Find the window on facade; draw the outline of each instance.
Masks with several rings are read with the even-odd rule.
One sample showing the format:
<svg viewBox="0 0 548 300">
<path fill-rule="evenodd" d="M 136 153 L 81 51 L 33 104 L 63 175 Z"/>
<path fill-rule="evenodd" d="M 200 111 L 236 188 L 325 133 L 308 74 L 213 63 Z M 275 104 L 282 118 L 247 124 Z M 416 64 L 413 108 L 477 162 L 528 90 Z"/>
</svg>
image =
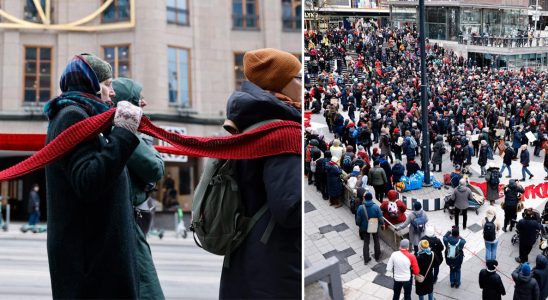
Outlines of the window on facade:
<svg viewBox="0 0 548 300">
<path fill-rule="evenodd" d="M 235 53 L 234 56 L 234 67 L 235 81 L 235 85 L 237 90 L 240 90 L 241 86 L 241 85 L 246 79 L 245 75 L 244 74 L 244 70 L 243 61 L 244 53 Z"/>
<path fill-rule="evenodd" d="M 282 0 L 282 15 L 283 29 L 291 31 L 297 31 L 301 30 L 302 21 L 301 14 L 301 0 Z"/>
<path fill-rule="evenodd" d="M 35 102 L 45 102 L 52 98 L 52 68 L 51 64 L 52 54 L 52 47 L 25 47 L 24 78 L 24 103 Z"/>
<path fill-rule="evenodd" d="M 426 20 L 425 27 L 426 37 L 433 39 L 446 40 L 447 20 L 447 9 L 443 7 L 427 7 L 425 11 Z"/>
<path fill-rule="evenodd" d="M 168 73 L 169 95 L 169 104 L 175 106 L 186 108 L 191 107 L 190 88 L 190 64 L 189 50 L 181 48 L 168 47 Z"/>
<path fill-rule="evenodd" d="M 188 0 L 167 0 L 167 22 L 170 24 L 189 25 L 189 19 Z"/>
<path fill-rule="evenodd" d="M 102 23 L 109 23 L 129 21 L 130 17 L 130 7 L 129 0 L 114 0 L 112 4 L 103 12 L 102 19 Z M 107 0 L 103 0 L 103 4 L 104 2 Z"/>
<path fill-rule="evenodd" d="M 33 0 L 26 0 L 26 3 L 24 9 L 24 20 L 36 23 L 41 23 L 43 19 L 41 19 L 37 8 L 35 5 Z M 40 2 L 41 6 L 45 14 L 46 1 L 44 0 L 40 0 Z"/>
<path fill-rule="evenodd" d="M 107 46 L 103 47 L 104 51 L 104 58 L 113 68 L 113 74 L 114 78 L 123 77 L 131 77 L 130 68 L 130 58 L 129 45 L 121 45 L 119 46 Z"/>
<path fill-rule="evenodd" d="M 232 12 L 233 16 L 233 29 L 243 30 L 246 29 L 259 29 L 258 19 L 259 20 L 258 0 L 233 0 Z"/>
</svg>

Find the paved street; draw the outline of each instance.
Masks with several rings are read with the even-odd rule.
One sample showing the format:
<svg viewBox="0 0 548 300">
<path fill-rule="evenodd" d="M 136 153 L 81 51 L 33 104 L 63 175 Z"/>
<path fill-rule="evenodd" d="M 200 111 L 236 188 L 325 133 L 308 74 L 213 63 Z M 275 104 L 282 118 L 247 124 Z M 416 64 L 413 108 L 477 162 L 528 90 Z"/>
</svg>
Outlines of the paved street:
<svg viewBox="0 0 548 300">
<path fill-rule="evenodd" d="M 385 275 L 385 267 L 392 250 L 381 241 L 382 258 L 378 264 L 374 259 L 366 266 L 363 262 L 363 243 L 359 238 L 353 215 L 347 207 L 335 209 L 322 199 L 314 186 L 308 186 L 304 179 L 305 189 L 305 256 L 313 265 L 332 256 L 337 256 L 341 262 L 341 268 L 345 299 L 390 299 L 392 295 L 392 279 Z M 469 210 L 467 229 L 461 232 L 461 236 L 466 239 L 465 260 L 462 267 L 462 284 L 459 290 L 451 288 L 449 282 L 449 269 L 445 262 L 440 267 L 440 273 L 438 281 L 434 288 L 435 299 L 481 299 L 481 291 L 477 282 L 479 271 L 484 267 L 485 249 L 482 232 L 481 221 L 489 204 L 484 204 L 479 210 L 479 215 Z M 504 233 L 500 231 L 497 255 L 501 277 L 505 286 L 507 294 L 503 299 L 512 299 L 514 285 L 510 273 L 518 266 L 514 259 L 518 254 L 518 246 L 510 243 L 513 232 Z M 447 213 L 440 211 L 428 212 L 429 224 L 435 228 L 437 236 L 441 237 L 454 223 Z M 524 184 L 537 184 L 543 182 L 544 173 L 541 158 L 531 156 L 531 172 L 536 175 L 534 179 Z M 324 118 L 320 115 L 312 115 L 312 125 L 324 134 L 326 141 L 331 141 L 333 137 L 324 126 Z M 546 199 L 537 199 L 525 201 L 525 207 L 534 207 L 542 211 Z M 438 180 L 442 180 L 442 174 L 451 171 L 451 163 L 446 155 L 444 160 L 442 173 L 432 173 Z M 514 162 L 512 166 L 513 179 L 521 177 L 521 166 Z M 528 258 L 534 268 L 534 260 L 539 251 L 536 245 Z M 479 168 L 477 164 L 472 170 L 471 181 L 478 181 Z M 499 218 L 503 219 L 503 212 L 498 201 L 495 207 Z M 502 159 L 495 155 L 495 163 L 500 166 Z M 413 288 L 412 294 L 413 300 L 417 297 Z M 503 178 L 501 183 L 507 183 L 509 179 Z M 477 158 L 473 158 L 473 165 L 477 163 Z M 370 252 L 374 251 L 371 243 Z"/>
<path fill-rule="evenodd" d="M 174 231 L 168 231 L 162 241 L 155 237 L 150 237 L 149 240 L 154 260 L 165 296 L 169 299 L 218 299 L 219 281 L 222 265 L 222 258 L 208 253 L 197 247 L 190 235 L 186 239 L 176 238 Z M 12 224 L 11 230 L 7 233 L 0 231 L 0 299 L 51 299 L 51 292 L 46 249 L 46 234 L 22 234 L 18 229 L 21 224 Z"/>
</svg>

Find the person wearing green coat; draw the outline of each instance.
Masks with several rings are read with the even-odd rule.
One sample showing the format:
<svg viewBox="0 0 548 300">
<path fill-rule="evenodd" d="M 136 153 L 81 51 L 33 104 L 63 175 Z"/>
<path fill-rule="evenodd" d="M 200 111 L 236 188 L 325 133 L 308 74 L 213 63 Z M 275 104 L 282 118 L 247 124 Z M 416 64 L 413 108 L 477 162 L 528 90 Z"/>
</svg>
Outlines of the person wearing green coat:
<svg viewBox="0 0 548 300">
<path fill-rule="evenodd" d="M 147 190 L 150 185 L 160 180 L 164 174 L 164 163 L 159 153 L 139 135 L 139 144 L 127 162 L 130 177 L 131 187 L 130 194 L 132 203 L 135 208 L 145 206 L 147 206 L 148 195 Z M 159 281 L 152 258 L 150 248 L 146 240 L 146 233 L 138 226 L 137 219 L 134 223 L 137 241 L 136 251 L 137 269 L 139 281 L 139 299 L 165 299 Z M 132 80 L 125 78 L 118 78 L 113 81 L 113 86 L 116 96 L 112 99 L 114 103 L 125 100 L 136 106 L 143 107 L 147 104 L 142 96 L 142 86 L 138 83 Z"/>
</svg>

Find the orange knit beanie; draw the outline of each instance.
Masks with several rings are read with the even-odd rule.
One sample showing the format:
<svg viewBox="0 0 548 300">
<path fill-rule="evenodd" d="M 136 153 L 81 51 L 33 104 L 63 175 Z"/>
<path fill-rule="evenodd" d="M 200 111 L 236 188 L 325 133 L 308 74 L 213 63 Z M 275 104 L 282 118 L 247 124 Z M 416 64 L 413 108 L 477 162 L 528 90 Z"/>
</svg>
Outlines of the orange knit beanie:
<svg viewBox="0 0 548 300">
<path fill-rule="evenodd" d="M 294 77 L 298 76 L 301 70 L 301 64 L 295 56 L 287 52 L 271 48 L 265 48 L 246 52 L 243 59 L 244 73 L 248 80 L 265 90 L 280 92 Z"/>
</svg>

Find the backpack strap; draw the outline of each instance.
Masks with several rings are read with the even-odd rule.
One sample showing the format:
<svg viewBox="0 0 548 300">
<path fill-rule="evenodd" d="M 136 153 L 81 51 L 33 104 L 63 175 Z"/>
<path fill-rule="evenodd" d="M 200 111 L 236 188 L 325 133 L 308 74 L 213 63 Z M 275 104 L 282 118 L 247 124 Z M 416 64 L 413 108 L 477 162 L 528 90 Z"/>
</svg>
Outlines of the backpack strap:
<svg viewBox="0 0 548 300">
<path fill-rule="evenodd" d="M 257 221 L 261 218 L 268 209 L 268 206 L 266 202 L 249 220 L 244 231 L 240 232 L 240 235 L 242 235 L 246 236 L 251 230 L 254 226 Z M 229 259 L 232 252 L 232 244 L 229 244 L 224 258 L 224 261 L 223 265 L 227 268 L 229 268 Z M 269 226 L 267 226 L 267 230 L 270 225 L 269 223 Z M 239 236 L 237 236 L 233 239 L 235 239 Z M 270 223 L 271 222 L 272 222 L 272 217 L 271 219 Z M 270 229 L 271 233 L 272 229 Z M 264 238 L 264 233 L 263 236 Z"/>
</svg>

